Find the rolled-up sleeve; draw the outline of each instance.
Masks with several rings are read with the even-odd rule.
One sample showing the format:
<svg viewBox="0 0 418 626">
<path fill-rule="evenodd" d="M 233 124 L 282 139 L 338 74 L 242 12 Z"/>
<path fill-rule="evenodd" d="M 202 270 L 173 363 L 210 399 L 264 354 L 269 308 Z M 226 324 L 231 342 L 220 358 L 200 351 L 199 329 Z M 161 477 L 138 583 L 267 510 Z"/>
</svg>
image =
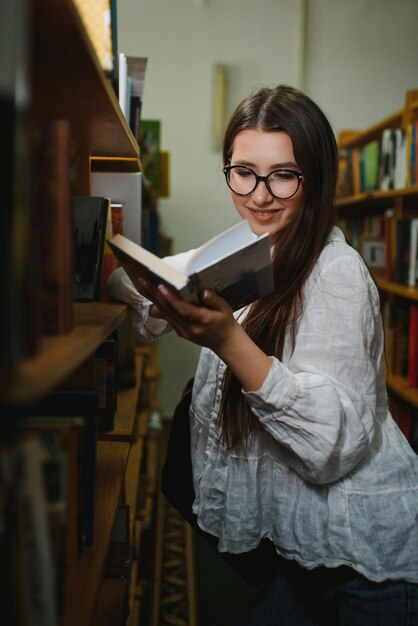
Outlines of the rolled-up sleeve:
<svg viewBox="0 0 418 626">
<path fill-rule="evenodd" d="M 383 337 L 377 292 L 364 266 L 358 257 L 350 254 L 333 260 L 320 272 L 311 278 L 307 287 L 304 312 L 298 323 L 295 348 L 283 362 L 274 357 L 271 369 L 261 388 L 254 392 L 243 392 L 253 412 L 267 431 L 290 452 L 289 465 L 306 480 L 320 484 L 331 482 L 345 475 L 357 465 L 369 450 L 373 438 L 377 395 L 377 371 L 381 366 L 383 351 Z"/>
</svg>

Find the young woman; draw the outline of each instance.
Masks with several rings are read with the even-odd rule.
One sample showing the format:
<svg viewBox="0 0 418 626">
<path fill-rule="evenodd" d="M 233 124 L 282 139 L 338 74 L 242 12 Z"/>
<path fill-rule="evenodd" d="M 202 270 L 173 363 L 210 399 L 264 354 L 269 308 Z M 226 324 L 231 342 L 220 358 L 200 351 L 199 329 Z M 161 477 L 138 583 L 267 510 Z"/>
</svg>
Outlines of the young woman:
<svg viewBox="0 0 418 626">
<path fill-rule="evenodd" d="M 202 307 L 193 306 L 179 299 L 173 291 L 144 282 L 133 286 L 123 270 L 117 270 L 108 281 L 112 295 L 133 305 L 137 334 L 148 341 L 173 328 L 181 337 L 203 346 L 195 378 L 191 410 L 192 463 L 196 496 L 193 506 L 200 528 L 219 538 L 218 550 L 240 554 L 256 547 L 264 538 L 273 541 L 280 565 L 250 615 L 241 623 L 246 626 L 301 625 L 399 626 L 418 625 L 418 459 L 390 416 L 384 378 L 384 341 L 377 289 L 362 259 L 345 241 L 342 232 L 334 226 L 334 195 L 338 162 L 334 134 L 325 116 L 313 101 L 292 87 L 263 88 L 243 101 L 233 114 L 224 136 L 224 174 L 237 212 L 249 222 L 255 234 L 270 233 L 276 286 L 275 292 L 234 315 L 221 297 L 205 289 Z M 187 253 L 170 258 L 173 264 L 182 266 Z"/>
</svg>

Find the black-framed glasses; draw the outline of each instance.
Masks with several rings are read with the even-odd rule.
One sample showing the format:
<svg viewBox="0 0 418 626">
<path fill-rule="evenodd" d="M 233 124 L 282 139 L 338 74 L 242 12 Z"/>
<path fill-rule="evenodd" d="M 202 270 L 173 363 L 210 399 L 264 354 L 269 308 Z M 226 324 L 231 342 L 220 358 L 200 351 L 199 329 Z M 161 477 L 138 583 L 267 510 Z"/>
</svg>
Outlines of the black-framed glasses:
<svg viewBox="0 0 418 626">
<path fill-rule="evenodd" d="M 257 175 L 252 169 L 245 166 L 237 165 L 229 165 L 224 167 L 222 171 L 225 175 L 226 181 L 230 189 L 236 194 L 244 196 L 248 195 L 255 191 L 260 181 L 264 182 L 270 194 L 278 199 L 288 199 L 295 195 L 298 190 L 302 180 L 303 176 L 300 172 L 286 168 L 274 170 L 266 176 Z"/>
</svg>

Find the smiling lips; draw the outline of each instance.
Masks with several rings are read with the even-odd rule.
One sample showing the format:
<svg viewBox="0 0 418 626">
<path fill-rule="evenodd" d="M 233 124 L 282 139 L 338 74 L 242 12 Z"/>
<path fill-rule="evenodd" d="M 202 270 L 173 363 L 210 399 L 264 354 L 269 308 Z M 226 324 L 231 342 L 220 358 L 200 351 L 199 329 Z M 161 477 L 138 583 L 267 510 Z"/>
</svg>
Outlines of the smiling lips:
<svg viewBox="0 0 418 626">
<path fill-rule="evenodd" d="M 270 209 L 266 210 L 256 209 L 249 208 L 249 210 L 256 220 L 260 222 L 264 223 L 269 221 L 276 216 L 276 214 L 282 209 Z"/>
</svg>

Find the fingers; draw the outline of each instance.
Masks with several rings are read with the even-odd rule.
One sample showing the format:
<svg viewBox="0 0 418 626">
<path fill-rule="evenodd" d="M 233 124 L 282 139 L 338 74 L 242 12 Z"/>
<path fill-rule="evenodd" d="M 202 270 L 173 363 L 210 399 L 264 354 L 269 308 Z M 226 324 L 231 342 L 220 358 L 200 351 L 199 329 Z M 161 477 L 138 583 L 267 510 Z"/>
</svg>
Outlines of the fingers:
<svg viewBox="0 0 418 626">
<path fill-rule="evenodd" d="M 150 306 L 149 313 L 149 315 L 152 317 L 157 318 L 161 318 L 162 316 L 161 312 L 155 303 Z"/>
<path fill-rule="evenodd" d="M 212 290 L 206 289 L 201 293 L 202 305 L 194 305 L 182 299 L 175 290 L 169 288 L 162 284 L 156 286 L 148 281 L 141 281 L 139 287 L 141 291 L 153 304 L 149 312 L 153 315 L 158 312 L 158 316 L 166 320 L 177 334 L 181 337 L 197 344 L 209 347 L 217 345 L 222 342 L 232 325 L 236 323 L 231 309 L 224 299 L 219 296 Z"/>
<path fill-rule="evenodd" d="M 219 296 L 215 291 L 208 289 L 204 289 L 201 296 L 203 304 L 207 307 L 216 310 L 223 311 L 230 308 L 225 299 Z"/>
</svg>

